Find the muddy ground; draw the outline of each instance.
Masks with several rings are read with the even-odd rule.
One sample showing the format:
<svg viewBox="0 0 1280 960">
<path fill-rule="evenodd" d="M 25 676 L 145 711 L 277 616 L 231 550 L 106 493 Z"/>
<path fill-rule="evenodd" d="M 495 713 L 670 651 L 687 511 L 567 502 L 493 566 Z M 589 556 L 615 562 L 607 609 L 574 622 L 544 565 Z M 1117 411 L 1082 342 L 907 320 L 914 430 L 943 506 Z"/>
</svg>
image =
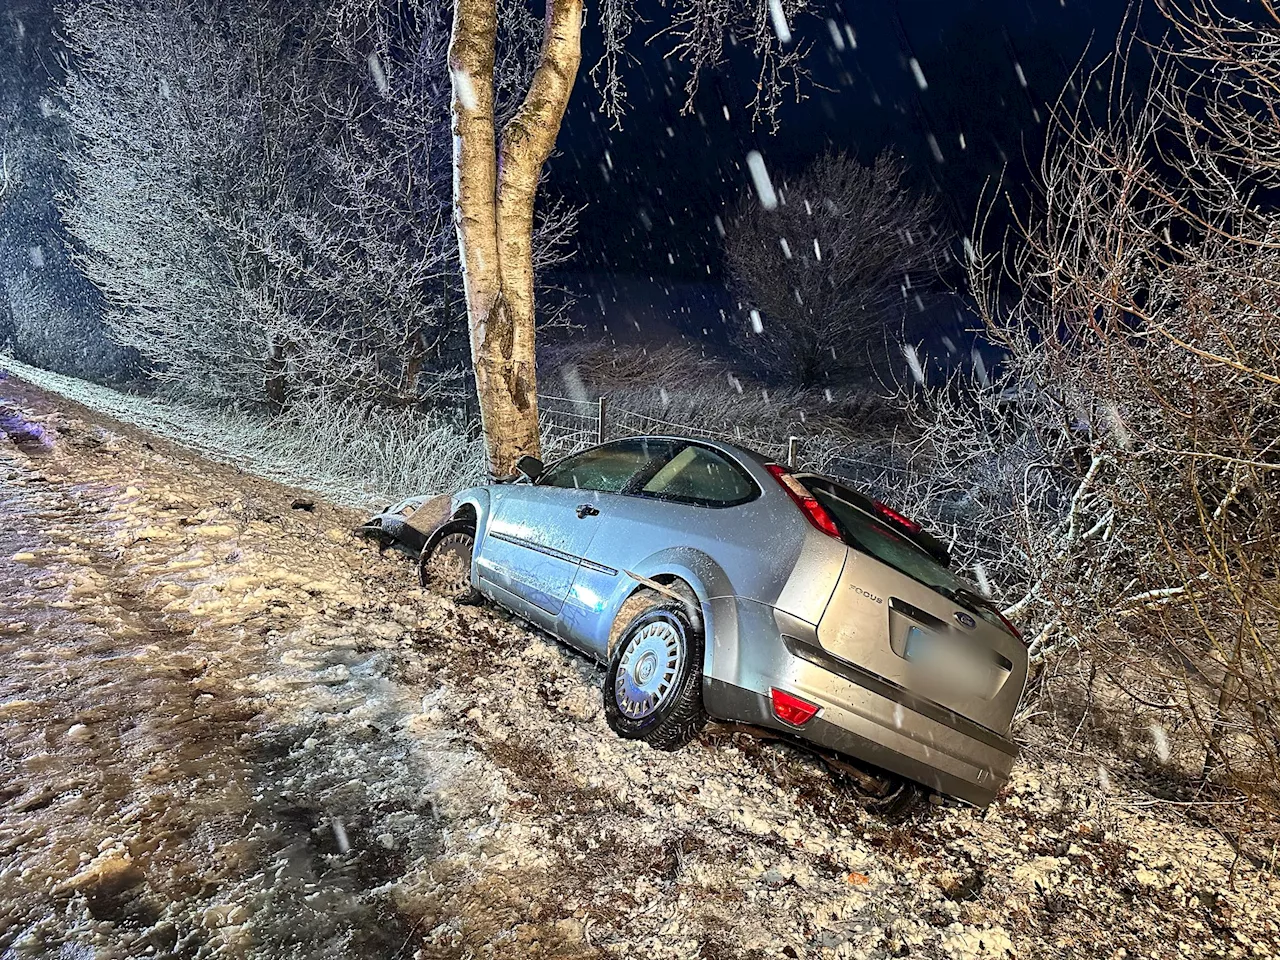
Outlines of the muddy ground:
<svg viewBox="0 0 1280 960">
<path fill-rule="evenodd" d="M 1009 788 L 988 811 L 924 805 L 905 818 L 870 814 L 821 766 L 788 748 L 715 728 L 686 750 L 668 755 L 613 738 L 602 718 L 597 667 L 492 609 L 457 608 L 418 589 L 411 564 L 349 536 L 358 516 L 291 489 L 247 475 L 9 379 L 0 387 L 0 957 L 788 957 L 1101 957 L 1268 956 L 1280 949 L 1280 887 L 1273 864 L 1244 857 L 1190 809 L 1153 799 L 1098 773 L 1093 760 L 1039 748 L 1045 729 L 1019 730 L 1028 748 Z"/>
</svg>

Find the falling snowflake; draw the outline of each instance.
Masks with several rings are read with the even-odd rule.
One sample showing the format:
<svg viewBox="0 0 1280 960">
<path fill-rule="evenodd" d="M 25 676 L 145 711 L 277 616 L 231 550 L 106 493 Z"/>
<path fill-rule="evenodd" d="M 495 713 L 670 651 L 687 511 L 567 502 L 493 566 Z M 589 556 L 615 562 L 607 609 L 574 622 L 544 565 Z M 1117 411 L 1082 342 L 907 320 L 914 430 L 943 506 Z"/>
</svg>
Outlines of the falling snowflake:
<svg viewBox="0 0 1280 960">
<path fill-rule="evenodd" d="M 987 569 L 983 562 L 978 562 L 973 565 L 974 576 L 983 595 L 988 598 L 994 596 Z"/>
<path fill-rule="evenodd" d="M 762 207 L 766 210 L 773 210 L 778 208 L 778 198 L 771 181 L 763 158 L 760 152 L 753 150 L 748 153 L 746 158 L 749 172 Z"/>
<path fill-rule="evenodd" d="M 769 0 L 770 19 L 780 42 L 785 45 L 792 42 L 792 34 L 780 0 Z"/>
<path fill-rule="evenodd" d="M 390 85 L 382 64 L 381 60 L 376 52 L 370 52 L 367 58 L 367 62 L 370 74 L 380 94 L 386 96 L 390 90 Z"/>
<path fill-rule="evenodd" d="M 344 854 L 350 851 L 350 842 L 341 817 L 334 816 L 332 819 L 332 828 L 339 851 Z"/>
<path fill-rule="evenodd" d="M 971 350 L 971 359 L 975 373 L 980 382 L 985 386 L 989 386 L 990 382 L 983 358 L 979 351 L 976 347 Z"/>
<path fill-rule="evenodd" d="M 477 98 L 473 84 L 468 73 L 460 70 L 452 70 L 451 79 L 455 93 L 459 102 L 465 109 L 472 110 L 476 108 Z M 612 164 L 610 159 L 608 168 L 612 169 Z M 605 157 L 608 161 L 608 153 Z"/>
<path fill-rule="evenodd" d="M 940 164 L 944 162 L 944 156 L 935 135 L 932 133 L 927 134 L 927 141 L 930 147 L 931 152 L 935 161 Z"/>
<path fill-rule="evenodd" d="M 834 19 L 827 19 L 827 25 L 835 49 L 840 52 L 844 51 L 846 46 L 845 40 L 841 33 L 839 26 Z"/>
<path fill-rule="evenodd" d="M 917 383 L 921 384 L 925 384 L 925 375 L 918 352 L 915 346 L 910 344 L 903 344 L 902 351 L 907 362 L 910 372 Z"/>
<path fill-rule="evenodd" d="M 920 90 L 924 91 L 928 89 L 928 84 L 921 67 L 917 59 L 912 57 L 909 62 L 910 68 Z"/>
<path fill-rule="evenodd" d="M 1152 721 L 1149 728 L 1157 758 L 1161 763 L 1167 763 L 1171 755 L 1170 747 L 1165 729 L 1158 722 Z"/>
</svg>

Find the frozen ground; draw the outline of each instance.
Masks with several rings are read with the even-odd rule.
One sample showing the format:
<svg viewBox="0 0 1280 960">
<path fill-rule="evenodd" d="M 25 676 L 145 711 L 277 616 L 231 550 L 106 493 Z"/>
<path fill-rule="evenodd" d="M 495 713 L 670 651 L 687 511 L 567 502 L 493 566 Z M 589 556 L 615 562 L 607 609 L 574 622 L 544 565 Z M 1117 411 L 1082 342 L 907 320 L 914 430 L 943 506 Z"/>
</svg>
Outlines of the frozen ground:
<svg viewBox="0 0 1280 960">
<path fill-rule="evenodd" d="M 236 471 L 8 379 L 0 389 L 0 957 L 761 957 L 1097 957 L 1268 956 L 1279 947 L 1280 881 L 1178 807 L 1102 787 L 1092 764 L 1048 763 L 1034 743 L 1007 793 L 989 811 L 926 807 L 907 821 L 887 822 L 850 803 L 823 769 L 785 749 L 719 731 L 672 756 L 614 739 L 601 719 L 596 668 L 492 610 L 456 608 L 417 589 L 410 566 L 348 537 L 357 515 L 321 502 L 310 512 L 290 507 L 298 492 Z"/>
</svg>

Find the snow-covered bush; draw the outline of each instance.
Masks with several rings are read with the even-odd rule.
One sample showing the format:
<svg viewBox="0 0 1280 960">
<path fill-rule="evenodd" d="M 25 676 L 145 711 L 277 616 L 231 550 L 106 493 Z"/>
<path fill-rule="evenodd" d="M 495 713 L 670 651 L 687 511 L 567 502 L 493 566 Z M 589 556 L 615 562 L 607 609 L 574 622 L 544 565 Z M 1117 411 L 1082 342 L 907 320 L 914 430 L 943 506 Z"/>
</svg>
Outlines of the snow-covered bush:
<svg viewBox="0 0 1280 960">
<path fill-rule="evenodd" d="M 767 388 L 723 361 L 689 347 L 663 346 L 653 348 L 563 344 L 544 348 L 539 359 L 544 391 L 574 401 L 575 407 L 563 412 L 550 400 L 545 404 L 553 424 L 595 414 L 597 399 L 607 397 L 605 433 L 608 437 L 663 432 L 734 439 L 764 454 L 781 458 L 787 455 L 789 437 L 799 437 L 803 463 L 812 468 L 828 468 L 836 457 L 854 454 L 850 446 L 884 441 L 898 413 L 884 398 L 869 390 L 812 390 Z"/>
<path fill-rule="evenodd" d="M 973 239 L 972 274 L 989 335 L 1009 352 L 1002 369 L 990 382 L 951 386 L 916 397 L 912 412 L 924 436 L 917 446 L 937 484 L 961 492 L 1004 539 L 1003 599 L 1026 626 L 1037 656 L 1077 647 L 1123 688 L 1137 702 L 1179 718 L 1185 734 L 1203 744 L 1204 772 L 1225 771 L 1237 779 L 1280 774 L 1279 644 L 1280 482 L 1280 214 L 1273 199 L 1280 184 L 1280 134 L 1274 122 L 1272 92 L 1280 82 L 1280 21 L 1258 25 L 1231 19 L 1205 0 L 1192 0 L 1174 20 L 1178 52 L 1157 57 L 1150 89 L 1127 94 L 1119 69 L 1104 121 L 1094 122 L 1084 104 L 1060 103 L 1033 210 L 1020 215 L 1021 230 L 996 254 Z"/>
</svg>

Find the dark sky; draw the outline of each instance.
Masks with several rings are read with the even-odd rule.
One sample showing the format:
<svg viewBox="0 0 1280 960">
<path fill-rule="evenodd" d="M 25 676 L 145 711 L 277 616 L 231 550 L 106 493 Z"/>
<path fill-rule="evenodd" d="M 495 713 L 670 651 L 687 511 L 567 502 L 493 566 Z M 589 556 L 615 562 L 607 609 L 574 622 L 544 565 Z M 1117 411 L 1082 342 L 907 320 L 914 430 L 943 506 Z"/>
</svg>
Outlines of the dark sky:
<svg viewBox="0 0 1280 960">
<path fill-rule="evenodd" d="M 626 76 L 631 102 L 621 130 L 612 130 L 586 71 L 599 56 L 598 26 L 589 23 L 584 39 L 584 67 L 561 135 L 559 155 L 552 161 L 552 189 L 584 205 L 575 271 L 587 274 L 632 274 L 665 282 L 720 281 L 723 268 L 714 219 L 747 188 L 746 152 L 760 149 L 775 180 L 802 168 L 828 146 L 847 150 L 868 161 L 884 148 L 905 157 L 917 185 L 938 192 L 953 230 L 968 232 L 985 182 L 1003 171 L 1016 190 L 1026 183 L 1026 156 L 1035 160 L 1044 137 L 1045 103 L 1054 99 L 1087 47 L 1094 61 L 1112 48 L 1128 3 L 1124 0 L 845 0 L 791 25 L 797 41 L 813 45 L 807 62 L 813 74 L 802 103 L 785 106 L 776 135 L 767 123 L 754 124 L 747 108 L 756 69 L 751 51 L 740 47 L 724 70 L 704 77 L 694 115 L 681 115 L 686 75 L 678 61 L 665 61 L 666 40 L 644 43 L 665 20 L 659 3 L 647 3 L 648 26 L 640 25 L 631 45 L 636 58 Z M 847 36 L 846 25 L 853 30 L 857 45 L 836 49 L 827 17 Z M 926 85 L 922 90 L 910 59 L 915 58 Z"/>
</svg>

